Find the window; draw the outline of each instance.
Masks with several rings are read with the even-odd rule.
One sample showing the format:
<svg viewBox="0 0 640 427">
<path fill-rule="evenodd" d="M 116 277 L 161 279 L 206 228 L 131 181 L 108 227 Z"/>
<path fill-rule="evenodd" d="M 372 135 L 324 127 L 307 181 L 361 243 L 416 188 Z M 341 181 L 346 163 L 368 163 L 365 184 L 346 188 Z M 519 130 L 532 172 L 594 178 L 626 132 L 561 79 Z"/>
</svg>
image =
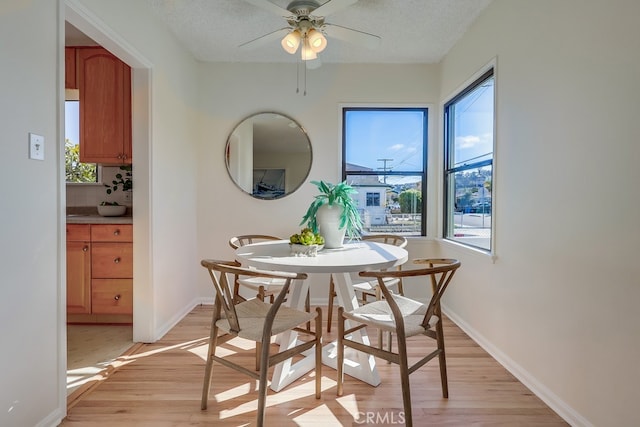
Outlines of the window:
<svg viewBox="0 0 640 427">
<path fill-rule="evenodd" d="M 369 193 L 366 193 L 366 206 L 380 206 L 380 193 L 376 192 L 376 193 L 367 192 Z"/>
<path fill-rule="evenodd" d="M 493 190 L 492 186 L 494 138 L 494 74 L 492 68 L 444 105 L 444 137 L 445 151 L 444 184 L 445 205 L 444 238 L 485 250 L 491 251 Z"/>
<path fill-rule="evenodd" d="M 79 101 L 75 100 L 67 100 L 65 103 L 65 174 L 67 183 L 94 183 L 98 182 L 98 168 L 96 164 L 85 163 L 81 163 L 79 159 Z"/>
<path fill-rule="evenodd" d="M 426 235 L 425 210 L 427 134 L 427 122 L 428 112 L 426 108 L 378 108 L 348 107 L 343 109 L 343 179 L 359 192 L 354 197 L 363 219 L 365 234 L 382 233 L 394 233 L 406 235 Z"/>
</svg>

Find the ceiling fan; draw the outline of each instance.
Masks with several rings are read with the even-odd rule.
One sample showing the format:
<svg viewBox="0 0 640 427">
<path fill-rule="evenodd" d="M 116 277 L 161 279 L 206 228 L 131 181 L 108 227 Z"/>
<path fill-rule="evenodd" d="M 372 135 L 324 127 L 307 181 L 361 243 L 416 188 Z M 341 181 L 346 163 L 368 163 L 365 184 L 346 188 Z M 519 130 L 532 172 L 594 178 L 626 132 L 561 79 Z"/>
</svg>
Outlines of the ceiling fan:
<svg viewBox="0 0 640 427">
<path fill-rule="evenodd" d="M 246 2 L 283 17 L 287 22 L 289 26 L 274 31 L 242 44 L 240 48 L 254 48 L 279 39 L 284 50 L 291 54 L 295 54 L 299 48 L 301 59 L 306 62 L 307 68 L 316 68 L 321 64 L 317 54 L 322 52 L 327 45 L 326 36 L 373 49 L 379 46 L 380 36 L 325 22 L 325 17 L 357 2 L 359 0 L 330 0 L 321 5 L 315 0 L 293 0 L 285 9 L 267 0 L 244 0 Z"/>
</svg>

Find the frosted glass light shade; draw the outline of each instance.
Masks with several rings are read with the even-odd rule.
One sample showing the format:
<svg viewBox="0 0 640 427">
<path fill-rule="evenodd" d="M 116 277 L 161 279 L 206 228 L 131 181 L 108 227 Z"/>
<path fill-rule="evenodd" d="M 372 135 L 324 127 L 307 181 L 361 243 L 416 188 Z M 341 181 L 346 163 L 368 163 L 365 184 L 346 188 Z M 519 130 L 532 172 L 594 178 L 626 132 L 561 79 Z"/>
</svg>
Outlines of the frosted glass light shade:
<svg viewBox="0 0 640 427">
<path fill-rule="evenodd" d="M 300 44 L 301 39 L 300 34 L 296 29 L 286 35 L 282 40 L 281 43 L 282 46 L 285 51 L 291 54 L 295 54 Z"/>
<path fill-rule="evenodd" d="M 320 53 L 326 48 L 327 44 L 327 40 L 321 32 L 314 29 L 311 29 L 308 33 L 308 39 L 310 47 L 315 53 Z"/>
</svg>

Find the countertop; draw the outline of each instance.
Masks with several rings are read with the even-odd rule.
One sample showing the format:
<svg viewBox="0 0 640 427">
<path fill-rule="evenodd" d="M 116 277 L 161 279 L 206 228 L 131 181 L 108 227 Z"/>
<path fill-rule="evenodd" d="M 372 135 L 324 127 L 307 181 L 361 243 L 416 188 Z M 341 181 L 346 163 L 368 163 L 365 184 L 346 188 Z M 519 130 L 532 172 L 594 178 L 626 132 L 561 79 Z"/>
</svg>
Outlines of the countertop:
<svg viewBox="0 0 640 427">
<path fill-rule="evenodd" d="M 71 224 L 132 224 L 132 210 L 129 206 L 124 216 L 112 216 L 108 217 L 99 215 L 97 211 L 97 207 L 67 207 L 66 223 Z"/>
<path fill-rule="evenodd" d="M 75 214 L 68 214 L 66 217 L 66 222 L 69 224 L 132 224 L 132 215 L 117 216 L 113 216 L 109 217 L 101 216 L 97 214 L 93 215 Z"/>
</svg>

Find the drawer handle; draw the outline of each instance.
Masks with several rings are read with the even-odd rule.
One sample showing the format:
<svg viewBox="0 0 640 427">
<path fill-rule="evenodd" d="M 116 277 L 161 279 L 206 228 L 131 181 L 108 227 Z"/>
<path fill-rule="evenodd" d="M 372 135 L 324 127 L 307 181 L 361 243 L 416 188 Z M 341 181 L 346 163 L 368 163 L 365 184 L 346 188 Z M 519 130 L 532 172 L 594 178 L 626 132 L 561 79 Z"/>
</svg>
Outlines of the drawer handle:
<svg viewBox="0 0 640 427">
<path fill-rule="evenodd" d="M 88 246 L 84 246 L 82 250 L 84 251 L 82 252 L 87 252 L 88 250 Z"/>
<path fill-rule="evenodd" d="M 114 300 L 118 301 L 120 299 L 121 295 L 119 294 L 115 296 L 114 299 Z"/>
<path fill-rule="evenodd" d="M 114 262 L 115 264 L 119 264 L 121 259 L 120 257 L 116 258 L 115 257 Z"/>
<path fill-rule="evenodd" d="M 114 236 L 119 236 L 120 234 L 120 230 L 118 229 L 116 229 L 113 233 Z"/>
</svg>

